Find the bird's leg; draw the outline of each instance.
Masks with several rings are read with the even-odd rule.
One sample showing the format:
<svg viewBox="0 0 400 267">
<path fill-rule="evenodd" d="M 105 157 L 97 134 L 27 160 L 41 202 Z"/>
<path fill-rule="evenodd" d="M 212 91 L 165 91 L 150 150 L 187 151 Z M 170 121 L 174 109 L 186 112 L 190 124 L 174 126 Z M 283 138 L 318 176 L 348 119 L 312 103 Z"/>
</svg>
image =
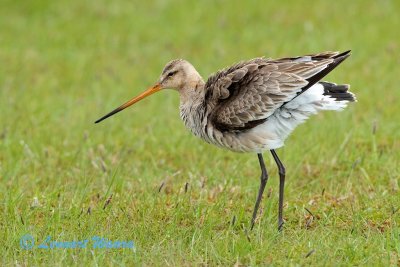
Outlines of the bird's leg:
<svg viewBox="0 0 400 267">
<path fill-rule="evenodd" d="M 252 230 L 254 226 L 257 213 L 262 197 L 268 178 L 268 174 L 266 169 L 262 154 L 260 153 L 258 153 L 259 165 L 260 163 L 261 170 L 260 185 L 258 194 L 254 209 L 251 224 L 251 228 Z"/>
<path fill-rule="evenodd" d="M 284 223 L 283 218 L 283 204 L 284 194 L 285 174 L 285 168 L 275 151 L 274 149 L 270 150 L 273 157 L 278 167 L 280 180 L 279 189 L 279 207 L 278 224 L 278 228 L 279 232 L 281 230 Z"/>
</svg>

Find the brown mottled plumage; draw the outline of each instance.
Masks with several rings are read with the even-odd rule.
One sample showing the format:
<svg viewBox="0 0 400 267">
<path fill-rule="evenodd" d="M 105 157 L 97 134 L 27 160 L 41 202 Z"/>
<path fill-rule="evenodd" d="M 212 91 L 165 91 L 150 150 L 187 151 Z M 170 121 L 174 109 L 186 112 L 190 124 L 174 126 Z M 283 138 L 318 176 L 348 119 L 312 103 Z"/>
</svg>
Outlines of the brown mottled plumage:
<svg viewBox="0 0 400 267">
<path fill-rule="evenodd" d="M 176 89 L 180 95 L 180 114 L 185 125 L 194 134 L 209 143 L 238 152 L 257 152 L 262 173 L 260 187 L 253 214 L 252 223 L 253 228 L 258 209 L 268 176 L 261 153 L 266 150 L 270 150 L 278 166 L 280 178 L 279 209 L 279 230 L 282 226 L 283 192 L 285 177 L 285 169 L 274 150 L 282 146 L 285 140 L 295 127 L 320 110 L 342 110 L 348 102 L 355 101 L 355 96 L 348 90 L 349 86 L 319 81 L 350 55 L 348 51 L 343 53 L 333 52 L 327 52 L 297 57 L 276 59 L 258 58 L 240 62 L 230 67 L 213 74 L 205 83 L 200 75 L 190 63 L 182 59 L 172 60 L 164 67 L 158 83 L 140 95 L 134 98 L 100 119 L 96 123 L 118 112 L 151 94 L 165 88 Z"/>
</svg>

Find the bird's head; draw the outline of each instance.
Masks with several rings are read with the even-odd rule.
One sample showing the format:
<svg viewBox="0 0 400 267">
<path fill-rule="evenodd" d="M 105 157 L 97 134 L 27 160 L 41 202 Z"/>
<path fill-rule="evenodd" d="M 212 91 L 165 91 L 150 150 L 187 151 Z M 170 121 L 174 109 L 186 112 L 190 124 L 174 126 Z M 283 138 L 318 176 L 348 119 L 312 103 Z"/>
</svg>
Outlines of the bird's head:
<svg viewBox="0 0 400 267">
<path fill-rule="evenodd" d="M 164 68 L 160 77 L 159 83 L 164 90 L 164 88 L 180 90 L 190 83 L 196 81 L 199 76 L 198 72 L 195 69 L 188 61 L 181 59 L 176 59 L 168 62 Z"/>
<path fill-rule="evenodd" d="M 177 59 L 171 61 L 167 63 L 162 72 L 159 81 L 151 87 L 139 95 L 135 97 L 130 100 L 106 115 L 96 121 L 95 123 L 101 122 L 103 120 L 117 113 L 141 100 L 146 97 L 150 95 L 163 89 L 174 89 L 180 91 L 195 85 L 200 81 L 202 81 L 201 77 L 194 67 L 187 61 L 182 59 Z"/>
</svg>

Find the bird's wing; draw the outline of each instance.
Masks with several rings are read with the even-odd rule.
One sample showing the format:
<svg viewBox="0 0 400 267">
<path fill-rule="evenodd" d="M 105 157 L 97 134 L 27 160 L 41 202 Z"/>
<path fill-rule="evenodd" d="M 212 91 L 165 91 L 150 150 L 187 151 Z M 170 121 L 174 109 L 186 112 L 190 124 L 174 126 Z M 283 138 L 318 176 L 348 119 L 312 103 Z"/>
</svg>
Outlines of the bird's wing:
<svg viewBox="0 0 400 267">
<path fill-rule="evenodd" d="M 208 106 L 209 114 L 209 119 L 216 128 L 222 131 L 238 131 L 252 128 L 264 122 L 275 110 L 291 100 L 320 80 L 349 55 L 349 51 L 341 54 L 337 52 L 327 52 L 299 57 L 274 59 L 258 58 L 242 62 L 216 73 L 209 78 L 205 86 L 205 102 Z"/>
</svg>

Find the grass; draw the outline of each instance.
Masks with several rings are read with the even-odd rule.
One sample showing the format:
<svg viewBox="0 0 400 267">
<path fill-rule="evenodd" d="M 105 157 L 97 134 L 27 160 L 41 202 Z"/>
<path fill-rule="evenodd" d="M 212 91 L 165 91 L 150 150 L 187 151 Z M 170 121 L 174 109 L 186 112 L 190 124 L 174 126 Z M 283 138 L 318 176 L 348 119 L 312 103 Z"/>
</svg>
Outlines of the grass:
<svg viewBox="0 0 400 267">
<path fill-rule="evenodd" d="M 159 1 L 155 3 L 134 1 L 4 1 L 0 2 L 0 127 L 1 265 L 27 266 L 32 265 L 238 265 L 395 266 L 400 263 L 399 194 L 400 150 L 400 91 L 398 86 L 400 6 L 398 1 L 302 1 L 270 2 L 246 1 Z M 192 62 L 204 76 L 239 60 L 263 55 L 277 57 L 331 50 L 353 50 L 352 56 L 326 79 L 350 84 L 359 101 L 341 113 L 327 112 L 314 117 L 299 127 L 278 153 L 288 169 L 284 215 L 286 223 L 282 233 L 277 232 L 278 175 L 272 158 L 266 153 L 266 163 L 271 176 L 255 230 L 249 231 L 249 221 L 258 186 L 259 170 L 256 155 L 236 154 L 213 147 L 190 135 L 179 119 L 178 95 L 171 91 L 161 92 L 99 125 L 92 124 L 98 118 L 155 82 L 165 63 L 174 58 L 185 58 Z M 56 241 L 85 240 L 97 235 L 112 240 L 134 240 L 135 249 L 40 249 L 35 246 L 49 236 Z M 34 249 L 26 251 L 20 247 L 20 237 L 30 233 L 36 241 Z"/>
</svg>

